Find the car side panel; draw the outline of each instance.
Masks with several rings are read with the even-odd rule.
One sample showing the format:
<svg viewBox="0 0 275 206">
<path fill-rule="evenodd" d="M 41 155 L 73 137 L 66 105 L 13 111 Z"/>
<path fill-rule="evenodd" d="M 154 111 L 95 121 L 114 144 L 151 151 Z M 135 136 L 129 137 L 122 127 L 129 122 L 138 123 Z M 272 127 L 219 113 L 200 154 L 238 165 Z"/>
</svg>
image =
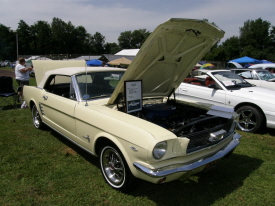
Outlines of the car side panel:
<svg viewBox="0 0 275 206">
<path fill-rule="evenodd" d="M 185 83 L 181 83 L 181 84 L 177 90 L 177 98 L 187 99 L 193 101 L 205 102 L 207 103 L 214 104 L 220 106 L 224 106 L 225 104 L 225 91 L 223 90 L 210 88 L 202 86 Z"/>
<path fill-rule="evenodd" d="M 275 87 L 275 82 L 270 82 L 262 80 L 245 80 L 248 81 L 250 83 L 255 85 L 258 86 L 266 88 L 273 89 L 274 91 Z"/>
<path fill-rule="evenodd" d="M 258 86 L 262 86 L 262 82 L 264 82 L 260 80 L 246 79 L 245 78 L 246 81 L 254 85 Z"/>
<path fill-rule="evenodd" d="M 63 134 L 68 137 L 74 137 L 76 133 L 75 124 L 75 119 L 74 117 L 76 101 L 57 95 L 47 92 L 43 89 L 41 93 L 42 97 L 40 99 L 38 107 L 42 115 L 43 121 L 50 126 L 57 130 Z"/>
</svg>

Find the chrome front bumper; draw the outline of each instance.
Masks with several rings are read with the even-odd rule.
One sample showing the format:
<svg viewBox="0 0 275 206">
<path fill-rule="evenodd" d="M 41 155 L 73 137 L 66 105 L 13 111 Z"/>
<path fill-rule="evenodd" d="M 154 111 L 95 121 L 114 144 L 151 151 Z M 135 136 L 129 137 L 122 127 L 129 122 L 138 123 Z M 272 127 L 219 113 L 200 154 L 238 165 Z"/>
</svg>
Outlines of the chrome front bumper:
<svg viewBox="0 0 275 206">
<path fill-rule="evenodd" d="M 209 157 L 204 158 L 190 164 L 185 165 L 170 169 L 161 170 L 161 168 L 157 169 L 150 169 L 136 162 L 132 165 L 136 168 L 147 175 L 151 177 L 159 178 L 181 172 L 188 172 L 205 165 L 221 158 L 222 158 L 235 149 L 238 144 L 239 144 L 239 140 L 242 136 L 237 133 L 235 133 L 231 142 L 224 148 L 213 155 Z"/>
</svg>

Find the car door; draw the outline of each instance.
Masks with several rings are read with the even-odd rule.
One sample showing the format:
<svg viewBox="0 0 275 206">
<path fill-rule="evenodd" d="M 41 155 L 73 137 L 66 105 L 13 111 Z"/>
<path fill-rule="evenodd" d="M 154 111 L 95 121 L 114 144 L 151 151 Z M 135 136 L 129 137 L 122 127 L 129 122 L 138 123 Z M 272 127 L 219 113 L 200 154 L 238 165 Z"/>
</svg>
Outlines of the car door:
<svg viewBox="0 0 275 206">
<path fill-rule="evenodd" d="M 226 91 L 222 89 L 209 88 L 209 87 L 192 84 L 186 83 L 181 83 L 179 87 L 176 92 L 177 99 L 178 98 L 183 99 L 187 99 L 193 101 L 203 102 L 213 104 L 220 106 L 224 106 L 225 105 L 226 95 Z"/>
<path fill-rule="evenodd" d="M 261 79 L 255 71 L 250 71 L 251 75 L 251 77 L 247 79 L 245 79 L 245 80 L 254 85 L 258 86 L 262 86 L 262 83 L 265 81 L 261 80 Z"/>
<path fill-rule="evenodd" d="M 42 94 L 42 99 L 39 104 L 40 111 L 43 116 L 43 121 L 54 129 L 66 136 L 70 138 L 74 137 L 76 133 L 75 124 L 75 108 L 77 101 L 69 98 L 70 89 L 71 85 L 71 77 L 67 76 L 60 76 L 56 75 L 50 78 L 46 84 L 44 89 L 42 91 L 41 96 Z"/>
</svg>

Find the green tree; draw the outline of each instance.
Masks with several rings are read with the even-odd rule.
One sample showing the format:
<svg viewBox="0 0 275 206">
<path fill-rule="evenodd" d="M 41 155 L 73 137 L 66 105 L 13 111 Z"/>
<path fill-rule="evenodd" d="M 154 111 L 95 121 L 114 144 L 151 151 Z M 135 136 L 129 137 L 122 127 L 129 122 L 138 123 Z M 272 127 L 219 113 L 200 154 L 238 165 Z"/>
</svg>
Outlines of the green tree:
<svg viewBox="0 0 275 206">
<path fill-rule="evenodd" d="M 16 36 L 15 32 L 10 29 L 10 28 L 0 24 L 0 60 L 12 60 L 16 59 Z"/>
<path fill-rule="evenodd" d="M 266 59 L 271 60 L 269 61 L 275 62 L 275 26 L 271 26 L 270 33 L 270 43 L 268 49 L 266 49 Z"/>
<path fill-rule="evenodd" d="M 220 45 L 217 45 L 214 49 L 210 50 L 203 58 L 203 60 L 210 61 L 224 61 L 224 60 L 226 57 L 226 53 L 224 47 Z"/>
<path fill-rule="evenodd" d="M 75 44 L 76 42 L 74 37 L 75 27 L 70 21 L 66 24 L 65 23 L 65 27 L 64 30 L 65 28 L 63 35 L 64 33 L 64 45 L 65 43 L 62 53 L 71 54 L 75 52 L 76 48 L 77 45 Z"/>
<path fill-rule="evenodd" d="M 22 20 L 19 21 L 17 30 L 13 32 L 10 28 L 0 24 L 0 59 L 16 59 L 16 33 L 18 37 L 19 55 L 32 55 L 55 54 L 96 54 L 100 55 L 104 53 L 109 53 L 113 54 L 122 49 L 133 49 L 140 48 L 151 33 L 145 29 L 141 29 L 130 31 L 121 32 L 118 38 L 118 44 L 105 42 L 105 38 L 101 33 L 97 32 L 93 35 L 89 34 L 83 26 L 75 27 L 70 21 L 67 23 L 55 17 L 50 24 L 44 21 L 38 21 L 30 26 Z M 271 61 L 275 61 L 275 27 L 271 26 L 270 22 L 260 19 L 244 21 L 244 27 L 240 27 L 240 33 L 239 37 L 235 36 L 229 38 L 222 43 L 219 42 L 213 46 L 203 59 L 210 61 L 226 61 L 243 56 L 250 56 L 257 59 L 266 59 Z M 210 23 L 217 26 L 214 22 Z"/>
<path fill-rule="evenodd" d="M 94 54 L 96 53 L 94 40 L 93 35 L 92 35 L 88 33 L 87 36 L 86 40 L 85 41 L 85 45 L 87 45 L 88 49 L 87 49 L 89 54 Z"/>
<path fill-rule="evenodd" d="M 63 54 L 67 54 L 70 50 L 71 44 L 72 42 L 70 38 L 70 33 L 72 32 L 73 28 L 73 27 L 70 22 L 68 24 L 60 19 L 55 17 L 54 17 L 51 24 L 52 38 L 53 43 L 52 48 L 52 52 L 50 53 Z"/>
<path fill-rule="evenodd" d="M 73 52 L 77 54 L 86 53 L 88 53 L 89 49 L 87 42 L 88 36 L 88 34 L 86 30 L 83 26 L 79 26 L 75 28 L 72 34 L 73 34 L 73 42 L 74 50 Z"/>
<path fill-rule="evenodd" d="M 119 45 L 121 49 L 136 49 L 140 48 L 145 41 L 148 37 L 150 34 L 150 32 L 145 29 L 138 29 L 140 30 L 129 31 L 121 32 L 119 37 L 118 39 Z"/>
<path fill-rule="evenodd" d="M 131 34 L 131 46 L 134 50 L 135 49 L 141 48 L 142 44 L 143 44 L 150 34 L 150 32 L 145 29 L 141 29 L 137 30 L 134 30 Z"/>
<path fill-rule="evenodd" d="M 51 25 L 51 29 L 53 41 L 54 48 L 52 47 L 53 52 L 59 54 L 69 54 L 84 53 L 89 51 L 89 42 L 90 44 L 89 37 L 90 37 L 87 32 L 85 28 L 82 26 L 75 27 L 70 21 L 67 23 L 58 18 L 53 18 L 52 24 Z"/>
<path fill-rule="evenodd" d="M 118 42 L 121 49 L 131 49 L 131 33 L 133 32 L 129 31 L 123 31 L 125 32 L 121 32 L 119 37 L 118 38 Z"/>
<path fill-rule="evenodd" d="M 240 57 L 240 45 L 239 38 L 237 36 L 233 36 L 223 42 L 221 45 L 224 49 L 225 55 L 224 59 L 220 59 L 223 61 L 226 61 L 238 58 Z"/>
<path fill-rule="evenodd" d="M 28 55 L 32 54 L 31 47 L 31 41 L 32 43 L 31 35 L 30 26 L 27 24 L 22 20 L 20 20 L 19 24 L 18 22 L 18 27 L 16 31 L 18 35 L 18 39 L 19 55 Z"/>
<path fill-rule="evenodd" d="M 105 53 L 108 54 L 114 54 L 120 51 L 120 46 L 119 48 L 118 44 L 114 43 L 105 43 L 104 48 L 105 46 Z"/>
<path fill-rule="evenodd" d="M 220 40 L 214 44 L 206 54 L 203 58 L 204 60 L 209 61 L 220 61 L 220 58 L 225 58 L 225 52 L 223 48 L 219 46 Z M 217 27 L 219 27 L 213 22 L 211 23 L 207 20 L 209 19 L 202 19 L 207 22 L 208 22 L 213 25 Z"/>
<path fill-rule="evenodd" d="M 95 50 L 95 54 L 96 54 L 100 55 L 104 53 L 105 35 L 104 37 L 101 33 L 97 32 L 93 35 L 92 39 L 93 37 L 93 46 Z"/>
<path fill-rule="evenodd" d="M 269 32 L 270 32 L 271 25 L 269 21 L 264 21 L 260 18 L 259 18 L 255 20 L 249 20 L 245 22 L 243 27 L 240 27 L 240 38 L 239 36 L 240 42 L 241 50 L 240 54 L 243 56 L 250 56 L 257 59 L 262 59 L 266 58 L 267 52 L 270 51 L 269 47 L 271 46 L 272 40 L 272 39 Z"/>
<path fill-rule="evenodd" d="M 50 24 L 45 21 L 37 21 L 35 24 L 30 27 L 31 34 L 32 40 L 31 47 L 34 52 L 34 54 L 41 55 L 45 54 L 49 54 L 51 53 L 52 43 L 52 34 Z"/>
</svg>

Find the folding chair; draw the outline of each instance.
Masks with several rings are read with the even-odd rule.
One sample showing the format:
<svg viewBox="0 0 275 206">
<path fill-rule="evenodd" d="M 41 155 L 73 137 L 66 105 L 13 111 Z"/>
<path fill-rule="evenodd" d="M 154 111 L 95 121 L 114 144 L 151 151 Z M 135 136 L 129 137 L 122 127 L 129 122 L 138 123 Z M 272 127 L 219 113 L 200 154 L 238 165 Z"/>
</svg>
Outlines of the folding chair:
<svg viewBox="0 0 275 206">
<path fill-rule="evenodd" d="M 14 87 L 13 86 L 13 81 L 12 77 L 2 76 L 0 76 L 0 108 L 3 108 L 4 106 L 8 106 L 10 105 L 16 108 L 17 107 L 16 103 L 17 99 L 17 92 L 15 92 L 16 88 Z"/>
</svg>

